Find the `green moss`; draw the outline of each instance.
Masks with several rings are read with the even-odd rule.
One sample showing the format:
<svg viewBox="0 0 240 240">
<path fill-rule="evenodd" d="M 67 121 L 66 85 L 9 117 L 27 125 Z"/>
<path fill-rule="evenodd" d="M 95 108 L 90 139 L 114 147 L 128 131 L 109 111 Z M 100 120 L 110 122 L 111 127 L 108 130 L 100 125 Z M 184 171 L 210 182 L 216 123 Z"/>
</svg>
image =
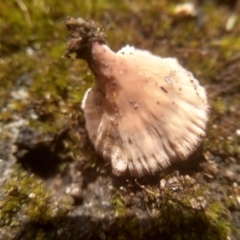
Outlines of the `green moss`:
<svg viewBox="0 0 240 240">
<path fill-rule="evenodd" d="M 135 217 L 129 217 L 121 219 L 121 218 L 116 221 L 116 224 L 121 226 L 122 224 L 122 229 L 120 230 L 118 230 L 117 235 L 114 236 L 113 233 L 110 239 L 124 240 L 131 239 L 139 239 L 141 232 L 138 230 L 142 228 L 141 227 L 139 223 L 139 220 Z"/>
<path fill-rule="evenodd" d="M 229 235 L 231 231 L 230 227 L 231 225 L 229 218 L 229 213 L 226 207 L 221 202 L 216 200 L 207 194 L 207 186 L 199 186 L 194 179 L 187 177 L 176 178 L 174 186 L 163 189 L 162 198 L 162 202 L 159 209 L 159 230 L 161 235 L 168 239 L 189 239 L 187 238 L 196 239 L 226 239 Z"/>
<path fill-rule="evenodd" d="M 114 207 L 114 216 L 116 217 L 120 217 L 125 216 L 126 212 L 126 209 L 124 201 L 122 196 L 120 192 L 118 191 L 114 193 L 113 194 L 112 199 L 112 203 Z"/>
<path fill-rule="evenodd" d="M 118 235 L 118 239 L 129 239 L 129 235 L 133 239 L 144 239 L 143 234 L 147 232 L 149 238 L 170 239 L 175 240 L 194 239 L 199 240 L 203 239 L 210 240 L 224 240 L 229 238 L 234 228 L 231 222 L 230 213 L 228 209 L 222 202 L 218 200 L 216 196 L 212 196 L 208 191 L 207 185 L 203 186 L 197 183 L 193 178 L 186 176 L 175 177 L 171 175 L 167 175 L 164 179 L 166 180 L 166 185 L 160 189 L 155 185 L 142 185 L 135 181 L 140 189 L 136 190 L 124 188 L 120 191 L 114 191 L 112 201 L 114 206 L 115 224 L 113 227 L 114 231 Z M 147 216 L 140 212 L 147 211 Z M 136 217 L 142 214 L 145 218 Z M 132 197 L 128 196 L 131 192 Z M 115 226 L 122 226 L 117 228 Z"/>
<path fill-rule="evenodd" d="M 176 240 L 192 238 L 191 239 L 201 239 L 212 240 L 219 239 L 226 240 L 230 235 L 232 226 L 229 221 L 229 213 L 225 206 L 219 201 L 208 203 L 209 204 L 206 209 L 201 211 L 189 208 L 188 207 L 173 201 L 167 200 L 161 209 L 159 216 L 159 224 L 160 234 L 167 239 L 172 239 Z"/>
<path fill-rule="evenodd" d="M 42 182 L 32 175 L 29 174 L 17 167 L 14 171 L 10 179 L 6 183 L 1 190 L 2 194 L 0 205 L 0 226 L 8 231 L 12 228 L 13 232 L 17 228 L 22 226 L 21 224 L 29 222 L 33 223 L 37 223 L 41 225 L 52 224 L 59 218 L 60 219 L 67 215 L 67 214 L 70 209 L 71 200 L 66 197 L 59 200 L 53 198 L 50 192 L 49 192 L 43 187 Z"/>
<path fill-rule="evenodd" d="M 217 99 L 217 101 L 216 99 L 212 105 L 212 107 L 217 113 L 222 114 L 226 113 L 227 109 L 226 102 L 225 102 L 221 99 Z"/>
<path fill-rule="evenodd" d="M 238 36 L 233 37 L 235 38 L 229 38 L 229 36 L 225 36 L 221 39 L 215 42 L 214 44 L 219 47 L 219 51 L 223 52 L 222 53 L 222 55 L 227 61 L 230 57 L 231 58 L 236 55 L 236 52 L 240 51 L 240 37 Z"/>
</svg>

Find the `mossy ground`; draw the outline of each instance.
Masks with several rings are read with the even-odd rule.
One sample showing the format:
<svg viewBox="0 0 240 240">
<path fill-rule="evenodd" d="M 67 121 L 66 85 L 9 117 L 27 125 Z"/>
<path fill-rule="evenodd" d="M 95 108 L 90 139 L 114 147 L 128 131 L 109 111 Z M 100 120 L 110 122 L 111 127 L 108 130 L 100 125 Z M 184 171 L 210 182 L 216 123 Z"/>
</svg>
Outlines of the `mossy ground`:
<svg viewBox="0 0 240 240">
<path fill-rule="evenodd" d="M 33 239 L 37 239 L 39 235 L 41 236 L 47 235 L 43 230 L 46 225 L 56 225 L 62 217 L 66 216 L 70 209 L 71 202 L 71 198 L 64 197 L 60 200 L 51 196 L 50 192 L 45 190 L 41 181 L 32 175 L 24 171 L 18 166 L 17 166 L 14 172 L 11 177 L 1 190 L 3 195 L 1 196 L 0 207 L 0 216 L 1 238 L 6 239 L 11 239 L 11 232 L 19 233 L 22 231 L 23 225 L 22 225 L 26 220 L 34 226 L 34 224 L 38 226 L 37 232 Z M 55 222 L 49 220 L 55 218 Z M 27 234 L 32 235 L 31 231 Z M 32 226 L 32 231 L 35 231 L 33 227 Z M 39 238 L 40 240 L 45 238 Z"/>
<path fill-rule="evenodd" d="M 26 119 L 31 133 L 28 138 L 25 130 L 16 144 L 19 150 L 14 154 L 25 169 L 16 168 L 12 176 L 1 189 L 3 198 L 0 209 L 3 220 L 1 227 L 6 233 L 10 229 L 18 229 L 20 219 L 26 216 L 31 226 L 27 232 L 19 229 L 23 235 L 18 239 L 53 239 L 52 232 L 59 230 L 62 239 L 82 237 L 104 239 L 113 239 L 115 230 L 118 234 L 118 239 L 134 239 L 160 236 L 164 239 L 197 239 L 227 239 L 234 225 L 240 227 L 240 218 L 238 212 L 240 208 L 239 168 L 240 150 L 240 137 L 235 133 L 240 127 L 240 25 L 239 6 L 231 7 L 232 1 L 204 1 L 198 6 L 200 13 L 199 18 L 176 18 L 173 13 L 174 6 L 182 1 L 153 0 L 149 1 L 67 1 L 63 3 L 55 0 L 47 1 L 14 0 L 2 2 L 0 10 L 0 104 L 1 108 L 0 119 L 2 124 L 10 123 L 18 117 Z M 181 63 L 193 73 L 207 89 L 211 110 L 208 132 L 201 151 L 207 160 L 202 165 L 201 171 L 189 173 L 202 185 L 197 190 L 180 182 L 178 187 L 185 189 L 176 194 L 171 187 L 165 189 L 162 196 L 158 181 L 168 176 L 156 176 L 154 180 L 142 179 L 140 186 L 132 179 L 116 179 L 110 175 L 110 168 L 94 152 L 88 141 L 84 128 L 84 121 L 79 107 L 84 91 L 93 84 L 94 78 L 84 62 L 60 58 L 65 50 L 65 37 L 67 33 L 64 29 L 61 19 L 66 16 L 90 18 L 104 27 L 109 45 L 116 50 L 127 44 L 149 50 L 159 55 L 177 57 Z M 46 194 L 47 185 L 53 186 L 58 177 L 62 183 L 72 181 L 70 166 L 74 163 L 81 175 L 78 179 L 83 179 L 82 187 L 87 189 L 90 183 L 98 186 L 98 175 L 114 183 L 110 192 L 112 218 L 88 225 L 91 234 L 73 227 L 74 234 L 68 236 L 65 228 L 71 227 L 72 220 L 59 210 L 52 212 L 53 204 L 50 192 Z M 194 209 L 189 200 L 205 196 L 207 203 L 206 209 Z M 145 221 L 152 223 L 152 229 L 148 223 L 146 228 L 136 215 L 139 208 L 145 217 L 155 210 L 156 214 Z M 23 101 L 12 95 L 20 89 L 24 89 L 29 93 Z M 226 31 L 226 24 L 234 13 L 237 18 L 232 29 Z M 48 168 L 49 159 L 54 159 L 54 167 Z M 88 197 L 86 189 L 81 201 Z M 29 199 L 31 193 L 36 194 L 34 200 Z M 58 185 L 56 193 L 63 190 Z M 110 229 L 104 225 L 104 221 L 108 222 Z M 48 169 L 49 175 L 44 174 L 44 169 Z M 39 177 L 44 179 L 39 182 Z"/>
</svg>

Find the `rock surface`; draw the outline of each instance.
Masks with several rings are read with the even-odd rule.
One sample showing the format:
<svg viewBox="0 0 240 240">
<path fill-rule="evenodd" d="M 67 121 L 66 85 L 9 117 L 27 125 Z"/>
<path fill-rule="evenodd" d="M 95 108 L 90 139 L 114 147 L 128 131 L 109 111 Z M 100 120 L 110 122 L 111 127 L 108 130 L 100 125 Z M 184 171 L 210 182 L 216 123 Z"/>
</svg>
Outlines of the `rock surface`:
<svg viewBox="0 0 240 240">
<path fill-rule="evenodd" d="M 228 1 L 203 1 L 197 6 L 198 16 L 190 18 L 175 18 L 173 11 L 175 4 L 168 1 L 154 1 L 146 5 L 146 1 L 116 3 L 108 1 L 85 2 L 79 1 L 66 2 L 64 6 L 56 1 L 49 3 L 26 1 L 2 2 L 0 12 L 1 28 L 0 91 L 0 151 L 0 183 L 1 187 L 0 206 L 0 239 L 117 239 L 153 239 L 157 237 L 163 239 L 238 239 L 240 224 L 240 181 L 239 174 L 240 144 L 239 133 L 240 83 L 239 79 L 240 71 L 240 24 L 231 22 L 231 30 L 225 29 L 230 17 L 239 13 L 239 3 L 228 5 Z M 66 33 L 59 19 L 69 15 L 95 19 L 104 26 L 109 42 L 116 50 L 127 43 L 143 49 L 148 49 L 158 55 L 177 57 L 206 86 L 211 108 L 210 121 L 206 138 L 202 146 L 193 158 L 183 164 L 177 164 L 157 176 L 137 179 L 128 177 L 116 178 L 111 173 L 111 167 L 96 154 L 87 137 L 80 105 L 83 94 L 93 83 L 93 77 L 83 62 L 74 62 L 60 58 L 65 49 L 63 37 Z"/>
</svg>

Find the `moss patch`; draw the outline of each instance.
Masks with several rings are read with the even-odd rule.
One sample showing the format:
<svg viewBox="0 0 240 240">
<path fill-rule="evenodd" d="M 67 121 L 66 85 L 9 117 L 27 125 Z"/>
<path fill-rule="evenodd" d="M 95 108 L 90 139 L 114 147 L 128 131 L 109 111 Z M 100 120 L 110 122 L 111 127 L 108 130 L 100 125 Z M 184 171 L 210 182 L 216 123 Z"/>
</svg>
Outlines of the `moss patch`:
<svg viewBox="0 0 240 240">
<path fill-rule="evenodd" d="M 42 227 L 49 224 L 53 225 L 57 224 L 57 219 L 61 219 L 62 217 L 66 216 L 70 209 L 71 202 L 69 198 L 64 197 L 60 201 L 53 197 L 53 195 L 44 188 L 42 182 L 35 177 L 18 168 L 14 172 L 8 182 L 3 186 L 2 190 L 2 194 L 0 204 L 0 225 L 2 230 L 3 236 L 9 232 L 14 231 L 23 227 L 22 224 L 26 224 L 26 222 L 30 222 L 33 224 L 37 224 Z M 56 222 L 52 221 L 54 218 Z"/>
</svg>

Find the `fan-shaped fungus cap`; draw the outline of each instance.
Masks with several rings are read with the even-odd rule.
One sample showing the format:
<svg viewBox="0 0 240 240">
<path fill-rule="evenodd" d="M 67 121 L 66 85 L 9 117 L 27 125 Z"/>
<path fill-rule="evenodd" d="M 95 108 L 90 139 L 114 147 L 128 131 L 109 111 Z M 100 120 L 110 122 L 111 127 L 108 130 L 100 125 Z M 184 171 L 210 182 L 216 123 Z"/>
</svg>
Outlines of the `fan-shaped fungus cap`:
<svg viewBox="0 0 240 240">
<path fill-rule="evenodd" d="M 153 55 L 149 52 L 126 46 L 116 53 L 112 51 L 101 41 L 96 40 L 90 41 L 82 47 L 75 37 L 83 34 L 77 20 L 70 19 L 79 27 L 75 27 L 66 20 L 67 27 L 72 29 L 69 41 L 76 42 L 76 46 L 72 46 L 78 57 L 85 59 L 95 76 L 96 80 L 95 85 L 86 92 L 82 102 L 82 107 L 86 123 L 86 127 L 89 137 L 95 148 L 107 161 L 111 161 L 112 171 L 117 176 L 122 175 L 128 170 L 130 175 L 139 177 L 148 174 L 154 174 L 158 171 L 167 168 L 173 161 L 185 160 L 199 145 L 205 135 L 205 130 L 208 119 L 208 106 L 206 93 L 194 76 L 180 65 L 175 58 L 163 58 Z M 73 51 L 69 49 L 68 53 Z"/>
</svg>

